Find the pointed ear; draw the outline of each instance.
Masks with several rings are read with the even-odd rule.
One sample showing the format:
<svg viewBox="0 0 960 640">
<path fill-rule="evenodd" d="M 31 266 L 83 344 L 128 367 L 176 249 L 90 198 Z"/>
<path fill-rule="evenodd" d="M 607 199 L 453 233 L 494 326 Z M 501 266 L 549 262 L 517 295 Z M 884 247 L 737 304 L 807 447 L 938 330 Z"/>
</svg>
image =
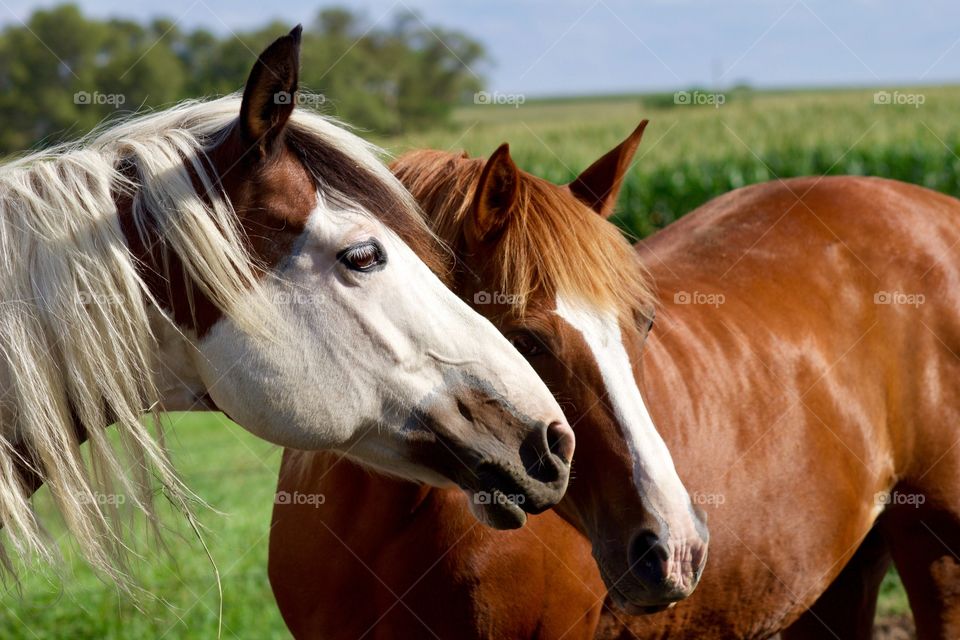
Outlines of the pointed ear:
<svg viewBox="0 0 960 640">
<path fill-rule="evenodd" d="M 262 52 L 252 69 L 245 86 L 240 113 L 240 131 L 245 148 L 255 148 L 261 157 L 265 157 L 273 150 L 294 107 L 296 100 L 302 27 L 298 25 L 288 34 L 277 39 Z"/>
<path fill-rule="evenodd" d="M 622 183 L 649 121 L 644 119 L 626 140 L 595 162 L 568 185 L 574 196 L 603 217 L 608 217 L 613 213 Z"/>
<path fill-rule="evenodd" d="M 510 156 L 508 143 L 503 143 L 488 159 L 481 174 L 475 193 L 470 215 L 465 224 L 465 232 L 468 248 L 475 249 L 485 242 L 495 239 L 497 235 L 504 227 L 517 201 L 520 177 L 519 171 Z"/>
</svg>

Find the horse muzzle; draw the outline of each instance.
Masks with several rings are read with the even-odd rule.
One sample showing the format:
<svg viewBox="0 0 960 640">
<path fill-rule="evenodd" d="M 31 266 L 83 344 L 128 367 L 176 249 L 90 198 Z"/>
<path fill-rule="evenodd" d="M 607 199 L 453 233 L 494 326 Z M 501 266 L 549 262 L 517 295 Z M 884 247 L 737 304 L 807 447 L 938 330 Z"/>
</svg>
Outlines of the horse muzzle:
<svg viewBox="0 0 960 640">
<path fill-rule="evenodd" d="M 649 528 L 640 529 L 628 541 L 625 555 L 620 549 L 596 548 L 594 553 L 612 600 L 629 614 L 646 614 L 661 611 L 690 596 L 698 584 L 706 564 L 708 548 L 708 536 L 705 525 L 706 514 L 694 507 L 690 511 L 697 525 L 684 536 L 660 526 L 656 530 Z M 625 569 L 618 559 L 626 559 Z"/>
<path fill-rule="evenodd" d="M 419 447 L 417 462 L 441 473 L 462 488 L 467 496 L 471 511 L 483 523 L 498 529 L 517 528 L 525 523 L 527 513 L 540 513 L 554 506 L 562 499 L 567 487 L 575 445 L 574 432 L 562 416 L 553 416 L 549 422 L 522 415 L 500 396 L 488 388 L 464 385 L 420 411 L 416 421 L 431 437 Z"/>
</svg>

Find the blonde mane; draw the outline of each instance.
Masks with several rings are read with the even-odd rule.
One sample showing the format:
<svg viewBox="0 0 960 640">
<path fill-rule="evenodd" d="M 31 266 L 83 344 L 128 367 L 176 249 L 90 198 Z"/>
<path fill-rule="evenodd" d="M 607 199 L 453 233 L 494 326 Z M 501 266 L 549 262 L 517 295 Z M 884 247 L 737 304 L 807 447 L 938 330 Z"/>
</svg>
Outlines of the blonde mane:
<svg viewBox="0 0 960 640">
<path fill-rule="evenodd" d="M 47 485 L 65 521 L 90 564 L 124 584 L 124 543 L 114 501 L 101 498 L 116 493 L 154 520 L 152 477 L 186 513 L 190 495 L 174 472 L 162 441 L 141 418 L 158 410 L 155 313 L 149 311 L 156 306 L 122 234 L 116 202 L 118 195 L 131 197 L 131 214 L 138 230 L 154 229 L 181 261 L 188 276 L 219 309 L 248 331 L 262 330 L 276 313 L 268 302 L 231 206 L 203 153 L 229 133 L 241 109 L 239 96 L 188 102 L 164 111 L 111 124 L 74 143 L 33 153 L 0 167 L 0 383 L 0 521 L 17 556 L 51 559 L 55 551 L 30 505 L 33 486 L 25 486 L 24 470 Z M 376 149 L 319 115 L 296 109 L 287 128 L 302 140 L 312 138 L 342 153 L 399 199 L 415 224 L 425 228 L 411 199 L 375 155 Z M 89 461 L 81 454 L 78 430 L 89 440 Z M 121 168 L 127 163 L 139 171 L 135 183 Z M 118 436 L 109 438 L 104 427 L 115 423 Z"/>
<path fill-rule="evenodd" d="M 488 284 L 517 301 L 512 311 L 522 317 L 529 301 L 541 296 L 552 300 L 559 296 L 599 308 L 609 308 L 623 312 L 652 309 L 655 300 L 650 281 L 633 248 L 617 228 L 589 209 L 561 187 L 521 171 L 517 204 L 497 242 L 491 260 L 499 273 L 499 281 Z M 485 160 L 442 151 L 422 150 L 405 154 L 392 164 L 394 172 L 424 210 L 436 234 L 447 243 L 455 243 L 462 235 L 465 221 L 469 215 Z"/>
</svg>

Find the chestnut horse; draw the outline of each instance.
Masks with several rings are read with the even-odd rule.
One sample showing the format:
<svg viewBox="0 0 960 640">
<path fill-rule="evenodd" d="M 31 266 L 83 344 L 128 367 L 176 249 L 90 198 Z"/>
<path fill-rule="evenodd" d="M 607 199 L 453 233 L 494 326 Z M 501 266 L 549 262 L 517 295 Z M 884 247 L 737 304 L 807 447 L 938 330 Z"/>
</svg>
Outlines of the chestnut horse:
<svg viewBox="0 0 960 640">
<path fill-rule="evenodd" d="M 268 46 L 255 63 L 242 96 L 192 103 L 111 125 L 74 144 L 28 155 L 0 167 L 0 520 L 19 556 L 48 551 L 48 543 L 29 506 L 29 494 L 45 481 L 89 561 L 121 581 L 122 532 L 130 530 L 98 495 L 119 493 L 152 517 L 150 475 L 155 475 L 187 505 L 164 450 L 139 418 L 148 410 L 220 409 L 258 436 L 284 446 L 334 450 L 396 475 L 498 498 L 477 513 L 498 526 L 519 526 L 527 511 L 542 511 L 560 500 L 567 482 L 574 437 L 560 408 L 534 370 L 493 326 L 449 291 L 428 266 L 444 270 L 438 246 L 410 196 L 365 143 L 319 115 L 296 109 L 300 27 Z M 106 437 L 105 426 L 116 423 L 121 445 Z M 90 440 L 90 465 L 79 452 L 84 439 Z M 131 478 L 122 470 L 129 465 L 140 472 Z"/>
<path fill-rule="evenodd" d="M 437 233 L 451 244 L 460 259 L 454 275 L 455 289 L 492 320 L 530 361 L 560 401 L 578 434 L 576 479 L 561 507 L 564 515 L 592 540 L 592 553 L 615 602 L 635 613 L 662 608 L 689 595 L 696 585 L 706 558 L 707 535 L 700 509 L 691 503 L 635 381 L 643 379 L 640 356 L 652 318 L 652 298 L 645 275 L 623 235 L 599 215 L 611 210 L 621 175 L 606 161 L 586 172 L 568 190 L 518 172 L 505 145 L 486 163 L 436 152 L 423 152 L 400 159 L 395 172 L 425 208 Z M 370 565 L 378 575 L 396 576 L 386 588 L 400 594 L 455 541 L 460 542 L 447 559 L 468 558 L 474 546 L 502 543 L 463 519 L 464 503 L 449 494 L 371 476 L 326 457 L 286 452 L 271 540 L 270 574 L 282 611 L 297 636 L 349 637 L 361 634 L 386 610 L 367 594 L 376 581 L 354 564 Z M 465 608 L 443 605 L 447 636 L 472 616 Z M 509 582 L 530 569 L 522 558 L 512 558 L 496 580 Z M 569 607 L 569 620 L 556 616 L 547 623 L 558 633 L 594 606 L 592 600 L 586 608 Z M 306 508 L 288 497 L 298 493 L 321 493 L 329 497 L 319 509 Z M 450 594 L 443 581 L 418 590 L 426 604 L 438 588 Z M 588 555 L 579 559 L 581 573 L 593 565 Z M 642 126 L 628 144 L 638 145 Z M 380 622 L 390 629 L 392 617 Z"/>
<path fill-rule="evenodd" d="M 777 181 L 722 195 L 636 246 L 637 256 L 658 286 L 657 325 L 641 355 L 637 341 L 628 344 L 648 406 L 696 503 L 710 512 L 711 555 L 697 592 L 667 611 L 634 618 L 603 604 L 602 582 L 590 555 L 611 533 L 597 535 L 570 513 L 571 501 L 629 510 L 622 493 L 628 477 L 616 459 L 594 459 L 592 424 L 576 423 L 579 407 L 567 400 L 568 387 L 550 372 L 555 335 L 531 321 L 519 330 L 540 330 L 544 343 L 524 332 L 514 341 L 550 383 L 577 426 L 575 477 L 560 511 L 591 538 L 585 541 L 553 511 L 533 518 L 524 531 L 493 533 L 472 526 L 459 495 L 375 477 L 322 455 L 305 477 L 287 473 L 295 454 L 286 453 L 279 490 L 324 493 L 328 499 L 320 508 L 276 506 L 269 572 L 282 613 L 296 637 L 605 638 L 766 638 L 782 630 L 784 638 L 870 638 L 878 587 L 891 558 L 903 579 L 921 638 L 960 638 L 960 428 L 960 201 L 919 187 L 877 178 L 831 177 Z M 601 230 L 600 219 L 585 206 L 572 206 L 575 196 L 606 215 L 636 146 L 636 134 L 567 187 L 551 187 L 552 201 L 516 197 L 512 187 L 482 197 L 501 203 L 503 213 L 526 237 L 512 239 L 556 253 L 588 278 L 593 274 L 584 258 L 601 236 L 571 236 L 570 228 Z M 475 175 L 474 161 L 435 152 L 414 154 L 399 161 L 398 173 L 434 220 L 449 220 L 450 174 Z M 504 173 L 506 185 L 544 183 L 516 170 L 501 152 L 490 159 L 487 173 Z M 492 260 L 473 285 L 460 284 L 462 296 L 511 281 Z M 511 311 L 477 306 L 507 332 L 517 332 Z M 497 255 L 475 247 L 463 257 L 472 266 Z M 456 242 L 455 226 L 438 226 L 440 234 Z M 536 276 L 547 283 L 553 275 L 544 270 Z"/>
</svg>

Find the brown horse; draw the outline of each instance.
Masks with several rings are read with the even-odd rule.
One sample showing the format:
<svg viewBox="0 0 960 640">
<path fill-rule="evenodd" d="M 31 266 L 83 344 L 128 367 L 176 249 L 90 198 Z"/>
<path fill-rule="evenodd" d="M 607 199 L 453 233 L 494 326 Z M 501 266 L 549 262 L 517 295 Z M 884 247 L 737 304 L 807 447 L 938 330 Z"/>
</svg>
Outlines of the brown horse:
<svg viewBox="0 0 960 640">
<path fill-rule="evenodd" d="M 921 638 L 960 638 L 960 463 L 959 431 L 960 387 L 960 202 L 922 188 L 879 179 L 843 177 L 781 181 L 745 188 L 714 200 L 637 246 L 637 256 L 658 286 L 657 326 L 641 353 L 639 342 L 627 343 L 645 399 L 695 500 L 711 513 L 711 557 L 696 593 L 667 611 L 631 618 L 603 604 L 602 584 L 588 554 L 605 540 L 583 522 L 585 502 L 612 511 L 624 508 L 614 461 L 591 456 L 598 435 L 580 423 L 573 481 L 561 510 L 591 541 L 585 541 L 553 512 L 532 518 L 526 530 L 497 534 L 472 527 L 459 496 L 373 477 L 324 457 L 303 478 L 283 473 L 297 455 L 286 454 L 279 490 L 321 492 L 330 498 L 321 508 L 275 507 L 269 572 L 281 610 L 297 637 L 380 637 L 573 638 L 765 638 L 783 630 L 785 638 L 869 638 L 879 582 L 892 556 L 908 592 Z M 476 189 L 483 197 L 500 203 L 524 235 L 511 241 L 555 252 L 590 279 L 593 274 L 581 256 L 598 246 L 601 226 L 586 207 L 571 205 L 576 197 L 607 214 L 636 145 L 636 134 L 567 187 L 552 186 L 550 202 Z M 449 220 L 450 189 L 460 185 L 457 196 L 476 199 L 465 178 L 473 161 L 447 155 L 418 153 L 400 160 L 397 173 L 435 221 Z M 467 265 L 485 264 L 476 284 L 458 289 L 469 298 L 478 288 L 508 285 L 511 277 L 497 253 L 464 252 Z M 524 335 L 513 342 L 532 360 L 577 424 L 577 406 L 565 404 L 568 387 L 537 361 L 558 347 Z M 501 152 L 490 159 L 487 173 L 505 173 L 504 183 L 545 183 L 514 169 Z M 477 306 L 510 335 L 514 314 Z M 531 262 L 524 267 L 549 283 L 551 264 Z M 455 228 L 438 224 L 440 235 L 456 241 Z"/>
</svg>

